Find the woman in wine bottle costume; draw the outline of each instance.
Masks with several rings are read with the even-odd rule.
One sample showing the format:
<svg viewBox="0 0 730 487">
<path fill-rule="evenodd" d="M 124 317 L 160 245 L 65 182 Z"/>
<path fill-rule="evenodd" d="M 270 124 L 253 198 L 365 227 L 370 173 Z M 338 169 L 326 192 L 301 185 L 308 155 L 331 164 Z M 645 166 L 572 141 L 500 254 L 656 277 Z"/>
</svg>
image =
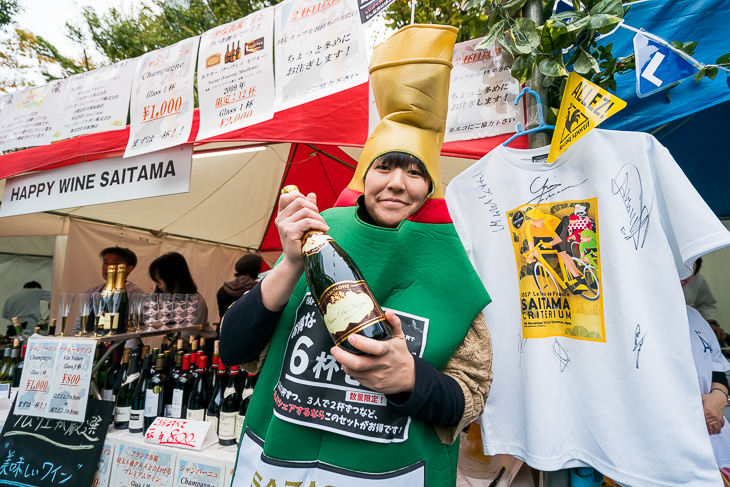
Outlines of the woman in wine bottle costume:
<svg viewBox="0 0 730 487">
<path fill-rule="evenodd" d="M 277 223 L 284 255 L 269 275 L 228 309 L 221 327 L 220 358 L 227 365 L 246 363 L 246 369 L 260 372 L 240 443 L 233 486 L 267 485 L 338 486 L 446 486 L 455 484 L 458 433 L 481 413 L 491 382 L 491 341 L 480 311 L 491 301 L 459 241 L 445 205 L 440 181 L 439 158 L 448 103 L 448 88 L 456 29 L 448 26 L 416 25 L 402 29 L 374 51 L 370 77 L 382 120 L 365 145 L 355 175 L 333 208 L 318 214 L 315 194 L 288 193 L 280 197 Z M 356 262 L 395 331 L 394 338 L 378 342 L 357 334 L 347 339 L 368 356 L 356 355 L 334 346 L 305 282 L 300 238 L 308 229 L 327 231 Z"/>
</svg>

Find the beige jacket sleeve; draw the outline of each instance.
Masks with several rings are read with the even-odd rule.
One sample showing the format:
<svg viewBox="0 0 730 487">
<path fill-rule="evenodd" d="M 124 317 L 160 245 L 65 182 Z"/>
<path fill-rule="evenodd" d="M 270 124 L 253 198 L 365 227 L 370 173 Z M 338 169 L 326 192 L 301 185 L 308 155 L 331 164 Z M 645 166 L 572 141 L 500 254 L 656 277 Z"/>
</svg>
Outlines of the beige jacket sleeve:
<svg viewBox="0 0 730 487">
<path fill-rule="evenodd" d="M 470 329 L 462 342 L 444 368 L 443 373 L 455 379 L 461 388 L 464 395 L 465 402 L 464 413 L 460 422 L 454 427 L 435 426 L 436 432 L 443 443 L 450 444 L 454 442 L 461 431 L 478 417 L 482 413 L 492 382 L 492 347 L 490 334 L 481 311 L 474 320 Z"/>
</svg>

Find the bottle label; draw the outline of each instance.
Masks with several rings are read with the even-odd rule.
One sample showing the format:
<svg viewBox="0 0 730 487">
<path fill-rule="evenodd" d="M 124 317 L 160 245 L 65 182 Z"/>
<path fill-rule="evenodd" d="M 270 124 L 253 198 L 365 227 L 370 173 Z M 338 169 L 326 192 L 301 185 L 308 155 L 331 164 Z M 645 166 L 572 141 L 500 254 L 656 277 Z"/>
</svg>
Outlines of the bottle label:
<svg viewBox="0 0 730 487">
<path fill-rule="evenodd" d="M 163 410 L 164 408 L 164 417 L 168 418 L 172 417 L 172 405 L 170 404 L 166 404 L 168 405 L 164 405 Z"/>
<path fill-rule="evenodd" d="M 306 256 L 312 255 L 318 253 L 323 248 L 331 241 L 333 240 L 328 234 L 321 232 L 313 232 L 306 235 L 305 239 L 302 245 L 302 254 Z"/>
<path fill-rule="evenodd" d="M 338 345 L 350 335 L 358 332 L 372 324 L 385 319 L 384 315 L 376 304 L 375 300 L 365 282 L 366 281 L 342 281 L 332 285 L 323 292 L 318 304 L 326 325 Z"/>
<path fill-rule="evenodd" d="M 157 417 L 159 394 L 157 394 L 151 389 L 147 389 L 145 397 L 145 402 L 144 417 Z"/>
<path fill-rule="evenodd" d="M 143 430 L 144 410 L 131 410 L 129 418 L 129 430 L 135 430 L 139 431 Z"/>
<path fill-rule="evenodd" d="M 107 401 L 111 401 L 113 398 L 113 390 L 111 389 L 104 389 L 102 393 L 103 400 Z"/>
<path fill-rule="evenodd" d="M 181 418 L 182 416 L 183 390 L 181 389 L 174 389 L 173 394 L 171 408 L 171 416 L 169 417 L 176 418 Z"/>
<path fill-rule="evenodd" d="M 253 388 L 246 388 L 242 390 L 242 395 L 241 399 L 242 401 L 249 397 L 253 394 L 254 390 Z"/>
<path fill-rule="evenodd" d="M 130 421 L 131 413 L 131 406 L 127 407 L 117 407 L 115 413 L 114 421 L 119 423 L 126 422 Z"/>
<path fill-rule="evenodd" d="M 220 412 L 220 418 L 218 432 L 219 439 L 224 440 L 230 440 L 235 439 L 236 424 L 237 412 L 232 412 L 228 413 Z"/>
<path fill-rule="evenodd" d="M 236 391 L 235 387 L 227 387 L 224 391 L 224 399 L 236 393 Z"/>
<path fill-rule="evenodd" d="M 212 426 L 213 431 L 218 431 L 218 417 L 214 416 L 208 416 L 206 413 L 205 421 L 209 422 L 213 425 Z"/>
<path fill-rule="evenodd" d="M 201 409 L 193 410 L 195 409 L 188 409 L 187 412 L 186 419 L 190 420 L 203 421 L 205 420 L 205 410 Z"/>
<path fill-rule="evenodd" d="M 138 372 L 134 373 L 134 374 L 127 376 L 126 380 L 123 382 L 122 387 L 135 381 L 140 377 L 140 373 Z"/>
<path fill-rule="evenodd" d="M 241 438 L 241 434 L 243 430 L 243 426 L 245 421 L 245 415 L 239 415 L 241 414 L 237 415 L 236 420 L 235 431 L 236 439 L 240 439 Z"/>
</svg>

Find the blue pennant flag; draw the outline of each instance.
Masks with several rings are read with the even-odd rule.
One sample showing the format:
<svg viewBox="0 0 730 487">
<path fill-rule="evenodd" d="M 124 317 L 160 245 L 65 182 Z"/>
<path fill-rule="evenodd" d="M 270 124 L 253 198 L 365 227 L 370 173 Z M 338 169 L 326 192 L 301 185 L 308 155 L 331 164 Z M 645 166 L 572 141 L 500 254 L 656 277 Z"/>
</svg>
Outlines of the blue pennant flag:
<svg viewBox="0 0 730 487">
<path fill-rule="evenodd" d="M 645 97 L 678 84 L 685 79 L 694 75 L 698 70 L 692 63 L 668 47 L 655 41 L 638 32 L 633 39 L 636 64 L 636 92 L 639 97 Z"/>
</svg>

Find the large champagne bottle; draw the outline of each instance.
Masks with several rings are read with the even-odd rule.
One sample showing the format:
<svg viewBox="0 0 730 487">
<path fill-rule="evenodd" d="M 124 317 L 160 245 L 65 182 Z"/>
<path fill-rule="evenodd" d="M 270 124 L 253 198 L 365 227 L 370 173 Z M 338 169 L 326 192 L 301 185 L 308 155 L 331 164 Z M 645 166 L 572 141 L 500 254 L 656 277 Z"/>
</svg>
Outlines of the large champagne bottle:
<svg viewBox="0 0 730 487">
<path fill-rule="evenodd" d="M 117 395 L 114 422 L 115 429 L 127 429 L 129 426 L 131 414 L 134 391 L 140 376 L 136 350 L 132 350 L 131 353 L 127 353 L 129 349 L 125 349 L 123 363 L 125 362 L 125 357 L 128 364 L 127 372 L 124 375 L 124 379 Z"/>
<path fill-rule="evenodd" d="M 126 333 L 129 313 L 129 303 L 126 288 L 126 264 L 117 265 L 114 288 L 112 295 L 111 300 L 115 308 L 110 317 L 111 323 L 111 333 Z"/>
<path fill-rule="evenodd" d="M 306 232 L 302 239 L 302 253 L 304 257 L 306 280 L 335 344 L 352 353 L 364 354 L 351 345 L 347 339 L 351 335 L 356 333 L 377 340 L 385 340 L 393 337 L 393 330 L 354 261 L 327 233 L 317 230 Z M 297 190 L 296 186 L 287 186 L 282 189 L 282 194 Z"/>
<path fill-rule="evenodd" d="M 207 356 L 199 356 L 197 363 L 198 368 L 194 378 L 193 389 L 188 399 L 187 408 L 186 419 L 192 420 L 205 421 L 205 414 L 208 404 L 210 396 L 210 392 L 207 385 L 205 374 L 207 363 Z"/>
<path fill-rule="evenodd" d="M 129 424 L 129 431 L 132 433 L 142 433 L 144 430 L 144 415 L 146 392 L 147 386 L 149 382 L 152 358 L 151 354 L 143 352 L 144 357 L 141 370 L 141 374 L 134 388 L 132 399 L 132 405 Z"/>
<path fill-rule="evenodd" d="M 116 265 L 109 265 L 107 268 L 107 280 L 105 285 L 101 292 L 102 310 L 98 325 L 98 335 L 102 336 L 110 333 L 111 329 L 110 313 L 111 299 L 114 292 L 115 277 L 116 271 Z"/>
</svg>

